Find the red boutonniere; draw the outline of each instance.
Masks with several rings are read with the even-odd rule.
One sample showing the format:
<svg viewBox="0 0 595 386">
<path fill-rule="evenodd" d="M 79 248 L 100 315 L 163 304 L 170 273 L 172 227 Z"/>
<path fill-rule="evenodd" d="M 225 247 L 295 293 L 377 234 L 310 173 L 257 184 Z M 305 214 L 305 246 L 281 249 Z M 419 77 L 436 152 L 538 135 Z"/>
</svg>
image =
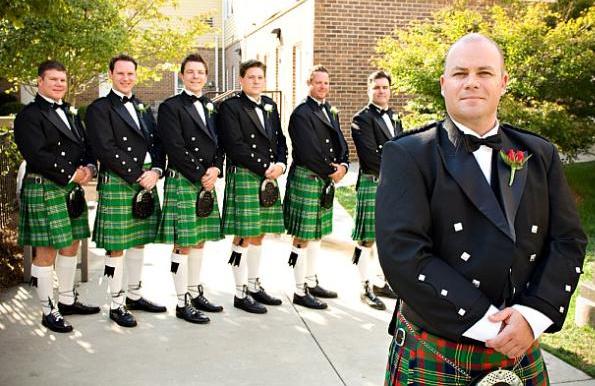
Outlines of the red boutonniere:
<svg viewBox="0 0 595 386">
<path fill-rule="evenodd" d="M 509 186 L 512 186 L 516 170 L 522 169 L 525 164 L 532 155 L 525 156 L 524 152 L 520 150 L 509 149 L 506 153 L 502 149 L 499 153 L 502 160 L 510 167 L 511 171 L 509 182 Z"/>
</svg>

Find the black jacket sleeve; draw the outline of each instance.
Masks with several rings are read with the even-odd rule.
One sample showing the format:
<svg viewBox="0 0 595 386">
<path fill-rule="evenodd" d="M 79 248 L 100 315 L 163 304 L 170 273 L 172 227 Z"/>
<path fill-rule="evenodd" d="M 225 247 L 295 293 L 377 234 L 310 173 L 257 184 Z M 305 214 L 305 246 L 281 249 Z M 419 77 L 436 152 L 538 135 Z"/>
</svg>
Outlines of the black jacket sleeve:
<svg viewBox="0 0 595 386">
<path fill-rule="evenodd" d="M 302 153 L 302 156 L 299 156 L 299 163 L 323 177 L 327 176 L 335 172 L 334 168 L 330 165 L 331 161 L 329 158 L 325 157 L 321 147 L 321 142 L 316 132 L 312 119 L 318 119 L 312 115 L 304 113 L 304 111 L 296 109 L 291 116 L 288 129 L 292 144 L 294 155 L 294 159 L 297 154 Z"/>
<path fill-rule="evenodd" d="M 374 134 L 373 118 L 370 115 L 358 114 L 354 116 L 351 127 L 351 132 L 352 136 L 360 163 L 360 167 L 364 165 L 368 169 L 367 172 L 371 172 L 377 176 L 379 175 L 380 165 L 380 159 L 378 146 L 377 146 Z"/>
</svg>

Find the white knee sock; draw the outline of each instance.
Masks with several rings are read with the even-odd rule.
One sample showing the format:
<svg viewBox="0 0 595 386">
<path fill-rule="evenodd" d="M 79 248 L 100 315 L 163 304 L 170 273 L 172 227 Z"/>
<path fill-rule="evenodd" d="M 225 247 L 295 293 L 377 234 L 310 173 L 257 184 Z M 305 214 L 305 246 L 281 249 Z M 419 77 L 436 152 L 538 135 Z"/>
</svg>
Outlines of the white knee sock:
<svg viewBox="0 0 595 386">
<path fill-rule="evenodd" d="M 104 273 L 107 277 L 108 286 L 111 296 L 111 301 L 110 308 L 115 309 L 123 305 L 124 305 L 124 292 L 122 291 L 123 281 L 123 256 L 117 257 L 105 256 L 105 266 Z"/>
<path fill-rule="evenodd" d="M 232 269 L 234 277 L 235 285 L 235 296 L 239 298 L 243 298 L 247 295 L 244 292 L 244 286 L 247 285 L 247 277 L 248 273 L 247 268 L 247 264 L 245 256 L 246 248 L 240 246 L 232 245 L 232 251 L 240 254 L 240 266 L 232 265 Z"/>
<path fill-rule="evenodd" d="M 171 271 L 174 283 L 177 296 L 177 302 L 179 307 L 185 307 L 185 295 L 187 291 L 188 285 L 188 273 L 187 269 L 188 263 L 188 255 L 173 253 L 171 255 Z"/>
<path fill-rule="evenodd" d="M 372 280 L 374 285 L 379 286 L 377 287 L 382 287 L 386 284 L 386 280 L 379 262 L 378 253 L 376 243 L 372 247 L 372 251 L 370 256 L 372 268 L 372 272 L 375 274 Z"/>
<path fill-rule="evenodd" d="M 194 299 L 196 297 L 200 294 L 199 293 L 198 287 L 201 283 L 200 276 L 204 251 L 204 248 L 191 248 L 188 257 L 188 291 Z"/>
<path fill-rule="evenodd" d="M 309 241 L 307 247 L 307 254 L 306 277 L 306 284 L 310 287 L 315 287 L 317 284 L 317 260 L 321 246 L 321 240 L 316 240 L 314 241 Z"/>
<path fill-rule="evenodd" d="M 296 288 L 295 293 L 300 296 L 305 296 L 306 278 L 306 273 L 307 257 L 305 256 L 306 250 L 305 248 L 299 248 L 293 245 L 290 257 L 291 258 L 295 259 L 294 271 L 294 275 Z"/>
<path fill-rule="evenodd" d="M 258 281 L 260 270 L 260 264 L 262 252 L 262 246 L 258 245 L 249 245 L 247 253 L 247 258 L 248 286 L 248 290 L 252 292 L 259 292 L 260 288 Z"/>
<path fill-rule="evenodd" d="M 51 311 L 51 304 L 53 304 L 53 279 L 52 275 L 53 269 L 51 266 L 37 266 L 32 263 L 31 270 L 32 285 L 37 288 L 36 290 L 41 305 L 43 314 L 48 315 Z"/>
<path fill-rule="evenodd" d="M 359 272 L 360 280 L 363 284 L 370 279 L 369 274 L 369 266 L 370 260 L 371 248 L 367 247 L 359 246 L 359 245 L 355 248 L 360 248 L 361 252 L 357 266 Z"/>
<path fill-rule="evenodd" d="M 59 302 L 66 305 L 72 305 L 75 299 L 74 286 L 74 281 L 76 272 L 77 260 L 77 256 L 65 256 L 58 253 L 56 257 L 55 265 L 55 269 L 58 280 L 58 284 Z"/>
<path fill-rule="evenodd" d="M 127 282 L 127 297 L 134 301 L 142 298 L 141 289 L 142 272 L 144 263 L 144 248 L 131 248 L 126 251 L 125 262 L 126 260 Z"/>
</svg>

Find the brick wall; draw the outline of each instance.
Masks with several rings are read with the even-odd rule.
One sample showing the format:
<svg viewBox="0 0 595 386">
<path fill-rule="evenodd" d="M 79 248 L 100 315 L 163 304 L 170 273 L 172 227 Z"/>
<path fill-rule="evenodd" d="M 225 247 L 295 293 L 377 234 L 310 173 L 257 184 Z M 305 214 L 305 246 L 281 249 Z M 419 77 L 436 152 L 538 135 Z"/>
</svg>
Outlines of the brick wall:
<svg viewBox="0 0 595 386">
<path fill-rule="evenodd" d="M 316 0 L 315 6 L 314 37 L 314 64 L 322 64 L 329 70 L 331 79 L 331 92 L 328 100 L 340 109 L 341 125 L 350 147 L 350 155 L 354 160 L 356 155 L 350 132 L 350 124 L 352 116 L 367 103 L 366 84 L 367 75 L 376 69 L 369 63 L 375 55 L 374 48 L 378 39 L 393 32 L 397 28 L 406 28 L 412 20 L 429 19 L 433 12 L 453 2 L 440 0 Z M 397 108 L 405 103 L 405 97 L 393 96 L 391 104 Z M 477 3 L 486 3 L 486 1 L 477 0 Z"/>
</svg>

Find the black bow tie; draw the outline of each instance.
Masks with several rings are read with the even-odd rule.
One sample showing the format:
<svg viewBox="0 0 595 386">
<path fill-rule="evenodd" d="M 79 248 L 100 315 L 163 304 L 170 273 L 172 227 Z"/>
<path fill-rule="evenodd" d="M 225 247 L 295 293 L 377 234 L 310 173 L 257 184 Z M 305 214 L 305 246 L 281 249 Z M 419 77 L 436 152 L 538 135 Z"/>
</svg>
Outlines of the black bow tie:
<svg viewBox="0 0 595 386">
<path fill-rule="evenodd" d="M 129 102 L 133 102 L 135 100 L 135 96 L 134 94 L 129 97 L 125 96 L 124 95 L 121 99 L 122 103 L 125 104 Z"/>
<path fill-rule="evenodd" d="M 202 103 L 204 103 L 205 98 L 206 97 L 202 96 L 199 97 L 193 94 L 187 94 L 193 103 L 200 101 Z"/>
<path fill-rule="evenodd" d="M 463 138 L 465 146 L 468 152 L 473 152 L 479 149 L 480 146 L 484 145 L 496 150 L 501 150 L 501 144 L 502 140 L 499 133 L 492 135 L 485 138 L 480 138 L 473 135 L 463 134 Z"/>
<path fill-rule="evenodd" d="M 49 105 L 55 110 L 58 110 L 59 108 L 63 109 L 63 111 L 67 112 L 66 108 L 66 104 L 64 103 L 60 104 L 56 103 L 53 103 Z"/>
<path fill-rule="evenodd" d="M 391 116 L 393 112 L 392 109 L 388 108 L 389 109 L 380 109 L 379 112 L 381 116 L 385 114 L 389 114 L 387 115 Z"/>
</svg>

